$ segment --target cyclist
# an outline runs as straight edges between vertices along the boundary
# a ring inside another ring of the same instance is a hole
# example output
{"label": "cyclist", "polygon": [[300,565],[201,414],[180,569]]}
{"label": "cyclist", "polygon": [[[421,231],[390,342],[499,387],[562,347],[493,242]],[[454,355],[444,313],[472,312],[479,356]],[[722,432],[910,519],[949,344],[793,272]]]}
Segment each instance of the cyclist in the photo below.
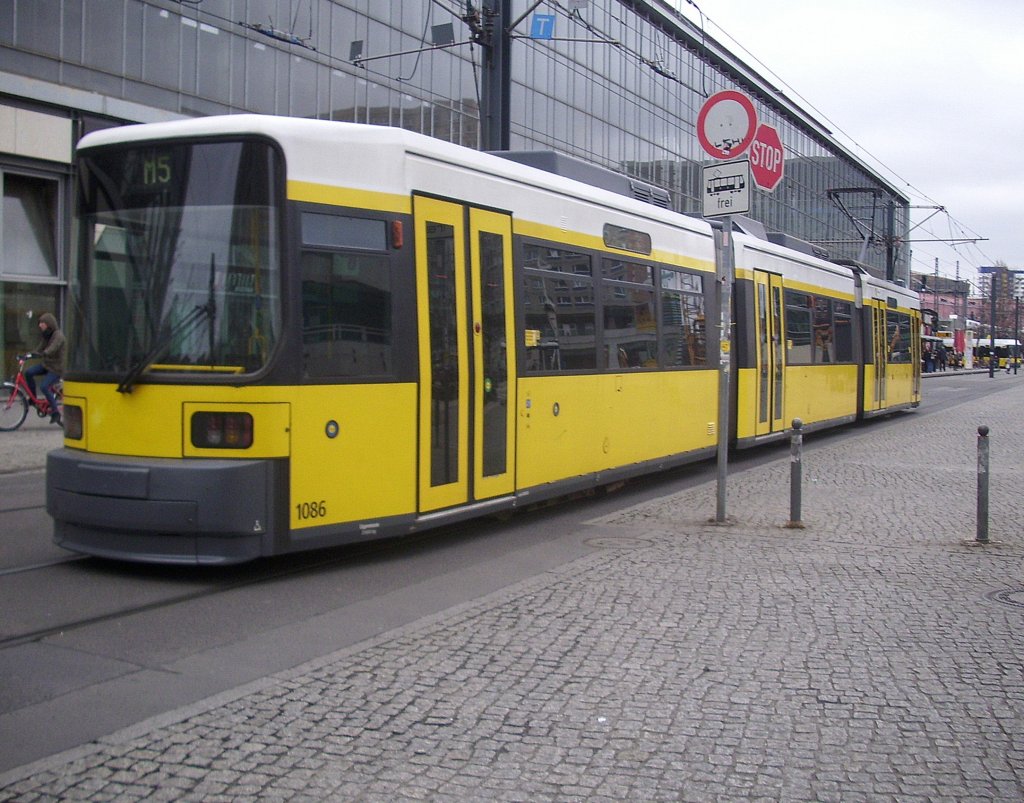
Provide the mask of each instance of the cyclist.
{"label": "cyclist", "polygon": [[39,319],[39,327],[41,334],[41,339],[34,356],[42,357],[42,362],[27,369],[24,373],[25,379],[34,396],[36,392],[35,380],[37,376],[43,376],[40,387],[50,405],[51,414],[50,423],[61,425],[61,417],[57,407],[53,386],[60,378],[64,371],[66,341],[54,315],[48,312],[42,314]]}

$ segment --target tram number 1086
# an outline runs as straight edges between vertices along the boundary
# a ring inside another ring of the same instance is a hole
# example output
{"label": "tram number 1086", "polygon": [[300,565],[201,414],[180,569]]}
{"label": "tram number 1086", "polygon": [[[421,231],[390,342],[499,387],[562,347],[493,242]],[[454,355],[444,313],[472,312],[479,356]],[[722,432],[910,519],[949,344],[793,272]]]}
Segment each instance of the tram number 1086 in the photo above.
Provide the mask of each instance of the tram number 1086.
{"label": "tram number 1086", "polygon": [[327,511],[325,500],[296,503],[296,515],[299,520],[304,520],[322,518],[326,517]]}

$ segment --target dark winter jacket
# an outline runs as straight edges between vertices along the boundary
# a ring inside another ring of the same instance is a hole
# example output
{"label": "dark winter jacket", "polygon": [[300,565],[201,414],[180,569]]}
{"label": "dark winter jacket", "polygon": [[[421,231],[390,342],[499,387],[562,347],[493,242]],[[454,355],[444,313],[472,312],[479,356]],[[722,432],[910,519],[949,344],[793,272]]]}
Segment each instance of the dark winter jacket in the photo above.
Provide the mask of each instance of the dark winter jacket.
{"label": "dark winter jacket", "polygon": [[65,352],[66,340],[64,335],[58,326],[56,319],[51,313],[45,313],[40,316],[40,322],[46,324],[48,331],[44,333],[36,352],[42,355],[42,364],[46,369],[59,375],[63,375],[65,367]]}

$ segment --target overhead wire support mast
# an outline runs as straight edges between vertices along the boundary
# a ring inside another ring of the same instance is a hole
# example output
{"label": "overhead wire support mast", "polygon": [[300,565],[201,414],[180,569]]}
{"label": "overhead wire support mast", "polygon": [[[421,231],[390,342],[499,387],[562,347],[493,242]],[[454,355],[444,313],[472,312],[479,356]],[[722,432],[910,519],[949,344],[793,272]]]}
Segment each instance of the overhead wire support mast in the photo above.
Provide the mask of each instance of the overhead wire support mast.
{"label": "overhead wire support mast", "polygon": [[[862,236],[861,248],[857,261],[864,262],[868,245],[875,241],[875,220],[881,191],[875,188],[835,188],[827,191],[828,198],[833,201],[846,216]],[[870,218],[866,220],[856,217],[853,212],[847,205],[843,199],[843,194],[870,194],[872,198],[871,214]]]}

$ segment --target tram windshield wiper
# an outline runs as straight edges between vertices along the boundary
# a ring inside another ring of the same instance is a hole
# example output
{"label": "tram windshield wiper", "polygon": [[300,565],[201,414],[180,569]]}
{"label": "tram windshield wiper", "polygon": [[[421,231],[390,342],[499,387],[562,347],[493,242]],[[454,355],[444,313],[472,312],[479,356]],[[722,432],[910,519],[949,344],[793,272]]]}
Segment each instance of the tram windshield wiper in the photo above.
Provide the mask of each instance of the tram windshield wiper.
{"label": "tram windshield wiper", "polygon": [[129,393],[132,387],[137,380],[157,359],[163,355],[174,340],[178,337],[189,333],[204,321],[209,320],[212,328],[215,312],[215,304],[212,300],[206,304],[198,305],[184,318],[180,321],[139,360],[131,368],[125,375],[118,386],[117,391],[123,393]]}
{"label": "tram windshield wiper", "polygon": [[117,388],[118,393],[130,393],[133,386],[140,376],[158,359],[162,356],[176,339],[190,333],[205,322],[209,323],[211,356],[214,343],[214,332],[216,313],[215,284],[216,267],[214,255],[211,254],[209,293],[207,302],[196,306],[183,318],[179,321],[142,356],[129,370],[121,380]]}

